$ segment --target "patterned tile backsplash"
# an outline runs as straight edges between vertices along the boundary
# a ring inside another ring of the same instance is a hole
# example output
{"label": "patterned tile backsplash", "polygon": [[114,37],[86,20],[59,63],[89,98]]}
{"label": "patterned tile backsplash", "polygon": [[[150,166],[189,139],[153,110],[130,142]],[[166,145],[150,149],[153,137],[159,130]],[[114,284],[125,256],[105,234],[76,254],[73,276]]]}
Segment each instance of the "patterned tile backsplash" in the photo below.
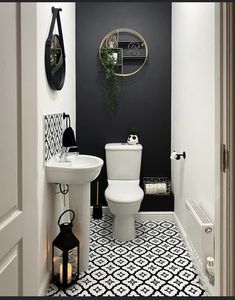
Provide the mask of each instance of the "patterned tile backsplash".
{"label": "patterned tile backsplash", "polygon": [[63,131],[62,124],[63,119],[62,118],[62,113],[59,113],[55,114],[49,114],[44,116],[44,140],[45,146],[44,144],[45,154],[45,161],[49,160],[51,158],[58,153],[62,151],[62,135]]}

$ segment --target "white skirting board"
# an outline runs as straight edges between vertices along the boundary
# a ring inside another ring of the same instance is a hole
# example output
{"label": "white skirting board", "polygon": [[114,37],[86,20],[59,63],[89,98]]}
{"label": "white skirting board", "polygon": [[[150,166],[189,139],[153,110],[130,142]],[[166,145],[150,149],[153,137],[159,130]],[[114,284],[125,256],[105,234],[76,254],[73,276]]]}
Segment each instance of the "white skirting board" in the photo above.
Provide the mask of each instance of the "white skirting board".
{"label": "white skirting board", "polygon": [[[135,219],[138,221],[174,221],[174,212],[161,212],[143,211],[145,212],[140,212],[137,214]],[[107,215],[111,216],[112,215],[110,211],[108,206],[103,206],[102,209],[103,215]],[[90,207],[91,215],[92,217],[93,211],[93,207]]]}
{"label": "white skirting board", "polygon": [[199,277],[202,283],[204,288],[207,295],[208,296],[215,296],[215,287],[210,284],[208,278],[203,271],[201,267],[201,263],[198,261],[197,260],[198,255],[195,253],[188,240],[187,235],[183,227],[176,214],[174,212],[174,217],[175,221],[178,226],[182,236],[185,242],[185,245],[188,251],[197,271]]}
{"label": "white skirting board", "polygon": [[51,276],[49,272],[46,275],[44,280],[41,285],[39,291],[39,295],[37,296],[46,296],[48,288],[49,288],[50,282],[50,276]]}

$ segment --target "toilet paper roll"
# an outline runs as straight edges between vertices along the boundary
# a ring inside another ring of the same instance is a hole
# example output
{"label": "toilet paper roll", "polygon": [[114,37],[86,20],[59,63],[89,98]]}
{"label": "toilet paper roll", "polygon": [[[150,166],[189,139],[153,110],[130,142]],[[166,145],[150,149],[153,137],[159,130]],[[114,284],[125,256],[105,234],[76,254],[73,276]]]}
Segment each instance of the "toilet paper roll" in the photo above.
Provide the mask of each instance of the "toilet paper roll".
{"label": "toilet paper roll", "polygon": [[155,185],[154,183],[152,188],[153,194],[158,194],[159,192],[159,188],[158,184],[155,183]]}
{"label": "toilet paper roll", "polygon": [[166,183],[161,183],[161,186],[160,193],[165,194],[167,193],[167,187]]}
{"label": "toilet paper roll", "polygon": [[155,187],[156,194],[159,194],[161,190],[161,183],[157,183],[156,182]]}
{"label": "toilet paper roll", "polygon": [[149,194],[149,189],[148,184],[145,184],[144,186],[145,190],[145,194]]}
{"label": "toilet paper roll", "polygon": [[149,194],[150,190],[149,192],[150,189],[149,184],[145,184],[145,193],[148,194]]}
{"label": "toilet paper roll", "polygon": [[145,193],[148,194],[166,194],[167,192],[167,184],[165,183],[148,183],[150,184],[145,184]]}
{"label": "toilet paper roll", "polygon": [[178,154],[174,151],[173,153],[172,151],[170,158],[171,160],[176,159],[177,155]]}
{"label": "toilet paper roll", "polygon": [[157,193],[160,194],[162,193],[163,185],[162,183],[157,183]]}
{"label": "toilet paper roll", "polygon": [[153,184],[145,184],[145,190],[146,194],[154,194],[155,193],[155,189]]}

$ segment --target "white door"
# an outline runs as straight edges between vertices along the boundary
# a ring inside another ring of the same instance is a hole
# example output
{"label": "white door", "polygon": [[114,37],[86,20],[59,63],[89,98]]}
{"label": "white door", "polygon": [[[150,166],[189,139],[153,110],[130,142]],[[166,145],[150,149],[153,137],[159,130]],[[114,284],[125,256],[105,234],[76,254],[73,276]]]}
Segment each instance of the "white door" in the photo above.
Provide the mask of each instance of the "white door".
{"label": "white door", "polygon": [[24,213],[22,203],[22,168],[21,145],[21,121],[20,80],[20,45],[19,40],[20,36],[19,15],[19,4],[15,3],[1,3],[0,6],[0,296],[5,296],[10,295],[14,296],[23,295],[23,244],[24,240],[23,223]]}

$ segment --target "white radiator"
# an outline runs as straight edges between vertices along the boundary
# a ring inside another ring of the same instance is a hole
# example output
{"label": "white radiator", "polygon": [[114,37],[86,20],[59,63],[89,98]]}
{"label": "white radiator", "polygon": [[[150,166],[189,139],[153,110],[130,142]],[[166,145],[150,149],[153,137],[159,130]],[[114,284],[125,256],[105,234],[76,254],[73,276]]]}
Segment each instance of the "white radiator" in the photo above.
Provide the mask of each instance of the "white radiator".
{"label": "white radiator", "polygon": [[204,212],[198,204],[194,201],[190,200],[190,202],[186,200],[186,232],[188,240],[195,254],[199,264],[201,265],[203,271],[205,272],[206,262],[206,257],[210,256],[214,257],[214,228],[212,223]]}

